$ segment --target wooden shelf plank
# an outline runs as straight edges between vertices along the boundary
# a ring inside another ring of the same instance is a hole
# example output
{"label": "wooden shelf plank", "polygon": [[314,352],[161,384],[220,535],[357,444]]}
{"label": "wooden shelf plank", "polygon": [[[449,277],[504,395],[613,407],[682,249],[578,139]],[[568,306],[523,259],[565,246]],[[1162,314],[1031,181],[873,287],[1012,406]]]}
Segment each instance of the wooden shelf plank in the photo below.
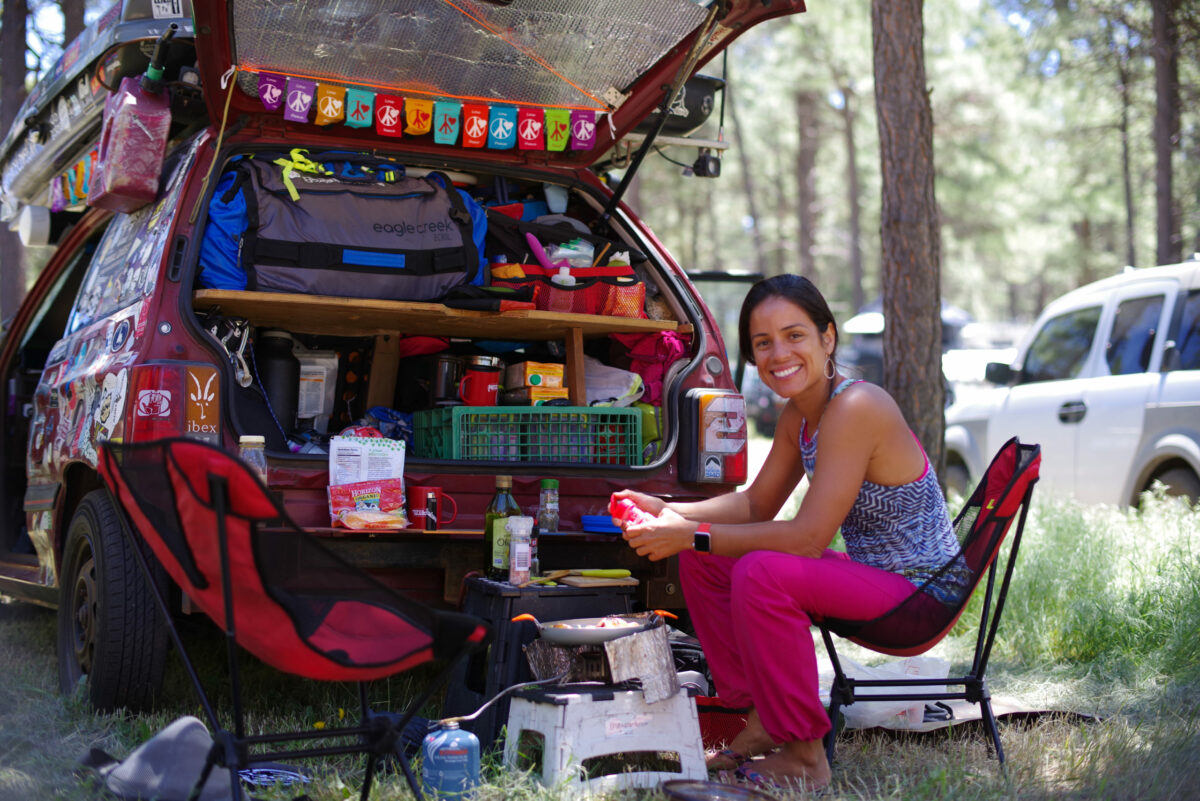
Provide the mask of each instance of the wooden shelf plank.
{"label": "wooden shelf plank", "polygon": [[194,292],[193,306],[197,311],[218,305],[224,314],[245,317],[257,326],[278,327],[293,332],[342,336],[370,336],[391,333],[515,340],[567,340],[569,336],[595,337],[616,333],[633,333],[682,330],[677,322],[527,310],[492,312],[458,310],[436,303],[408,302],[280,293],[206,289]]}

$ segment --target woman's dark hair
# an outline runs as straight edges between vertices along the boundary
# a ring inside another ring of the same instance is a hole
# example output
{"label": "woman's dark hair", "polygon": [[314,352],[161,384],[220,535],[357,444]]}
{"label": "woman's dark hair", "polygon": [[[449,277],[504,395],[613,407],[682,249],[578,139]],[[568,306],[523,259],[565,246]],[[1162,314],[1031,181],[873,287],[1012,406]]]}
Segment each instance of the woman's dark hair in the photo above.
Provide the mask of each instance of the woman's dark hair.
{"label": "woman's dark hair", "polygon": [[832,325],[835,343],[831,356],[835,361],[838,336],[837,326],[826,300],[814,284],[805,277],[789,274],[783,274],[757,281],[748,292],[741,307],[738,326],[740,354],[748,364],[755,364],[749,327],[751,314],[762,302],[773,297],[780,297],[793,303],[805,311],[822,334]]}

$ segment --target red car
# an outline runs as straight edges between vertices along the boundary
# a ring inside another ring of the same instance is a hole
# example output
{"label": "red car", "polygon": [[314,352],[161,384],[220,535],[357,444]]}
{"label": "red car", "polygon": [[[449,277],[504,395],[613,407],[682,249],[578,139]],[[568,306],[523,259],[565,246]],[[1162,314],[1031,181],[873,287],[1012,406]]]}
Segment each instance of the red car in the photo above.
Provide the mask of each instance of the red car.
{"label": "red car", "polygon": [[[142,705],[159,685],[167,646],[121,532],[118,510],[95,470],[97,442],[189,435],[235,451],[243,434],[265,437],[270,484],[295,520],[392,585],[441,606],[457,602],[464,576],[487,565],[481,533],[496,474],[511,475],[518,504],[532,512],[544,476],[560,480],[562,535],[541,537],[542,567],[628,567],[640,578],[639,601],[649,607],[683,607],[672,565],[643,562],[610,535],[585,532],[583,515],[604,515],[610,493],[625,486],[682,499],[728,491],[746,479],[745,414],[715,322],[683,270],[592,166],[609,161],[615,143],[648,118],[685,68],[692,73],[756,22],[804,10],[801,0],[723,2],[475,3],[470,17],[457,4],[364,2],[284,4],[194,0],[194,18],[159,19],[158,3],[120,2],[84,33],[32,95],[0,149],[4,214],[32,245],[41,237],[54,253],[1,341],[0,592],[59,610],[58,667],[64,691],[86,676],[95,706]],[[329,436],[363,423],[407,442],[404,485],[440,488],[458,507],[450,531],[364,531],[331,526]],[[457,370],[489,372],[498,362],[562,364],[568,405],[465,407],[455,393]],[[641,405],[597,407],[598,365],[641,378]],[[389,181],[445,200],[453,209],[441,223],[411,219],[412,193],[387,193]],[[483,450],[466,448],[470,426],[487,412],[501,415]],[[122,129],[115,97],[148,114]],[[574,421],[557,439],[522,440],[561,420]],[[302,192],[323,211],[304,220],[294,208]],[[408,242],[403,247],[363,244],[377,235]],[[539,270],[532,235],[553,269]],[[519,290],[506,297],[493,288],[505,282]],[[149,174],[150,199],[137,196]]]}

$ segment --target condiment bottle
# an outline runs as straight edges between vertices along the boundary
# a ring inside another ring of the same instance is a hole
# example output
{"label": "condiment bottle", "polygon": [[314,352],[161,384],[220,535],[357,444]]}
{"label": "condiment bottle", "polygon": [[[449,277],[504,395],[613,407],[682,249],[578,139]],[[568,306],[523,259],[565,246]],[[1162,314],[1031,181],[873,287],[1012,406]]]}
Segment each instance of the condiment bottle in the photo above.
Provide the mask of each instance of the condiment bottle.
{"label": "condiment bottle", "polygon": [[516,516],[507,518],[505,522],[507,531],[509,535],[509,546],[510,556],[508,582],[519,586],[530,580],[530,559],[532,532],[534,524],[534,518],[526,516]]}
{"label": "condiment bottle", "polygon": [[496,475],[496,491],[485,512],[485,546],[489,561],[486,572],[488,578],[497,581],[507,580],[509,568],[509,536],[506,526],[507,518],[521,515],[521,509],[511,494],[512,478],[508,475]]}
{"label": "condiment bottle", "polygon": [[541,483],[539,501],[537,512],[537,525],[535,529],[531,545],[531,572],[533,576],[540,576],[540,559],[538,555],[538,536],[544,533],[550,533],[557,532],[559,528],[560,508],[558,492],[559,482],[554,479],[543,479]]}
{"label": "condiment bottle", "polygon": [[265,438],[261,435],[241,435],[239,441],[240,457],[260,478],[263,483],[267,483],[268,471],[265,453]]}

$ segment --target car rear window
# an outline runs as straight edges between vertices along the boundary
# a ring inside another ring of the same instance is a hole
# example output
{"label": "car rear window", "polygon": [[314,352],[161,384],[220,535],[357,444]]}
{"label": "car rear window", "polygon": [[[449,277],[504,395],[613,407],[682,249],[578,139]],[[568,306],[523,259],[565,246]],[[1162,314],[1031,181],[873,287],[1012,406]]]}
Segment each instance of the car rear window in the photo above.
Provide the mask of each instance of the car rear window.
{"label": "car rear window", "polygon": [[1141,373],[1147,371],[1164,303],[1164,295],[1156,295],[1122,301],[1118,306],[1109,340],[1106,345],[1106,359],[1111,375],[1124,375]]}
{"label": "car rear window", "polygon": [[1178,369],[1192,370],[1200,368],[1200,291],[1193,291],[1187,296],[1179,328],[1175,334],[1176,347],[1180,358]]}

